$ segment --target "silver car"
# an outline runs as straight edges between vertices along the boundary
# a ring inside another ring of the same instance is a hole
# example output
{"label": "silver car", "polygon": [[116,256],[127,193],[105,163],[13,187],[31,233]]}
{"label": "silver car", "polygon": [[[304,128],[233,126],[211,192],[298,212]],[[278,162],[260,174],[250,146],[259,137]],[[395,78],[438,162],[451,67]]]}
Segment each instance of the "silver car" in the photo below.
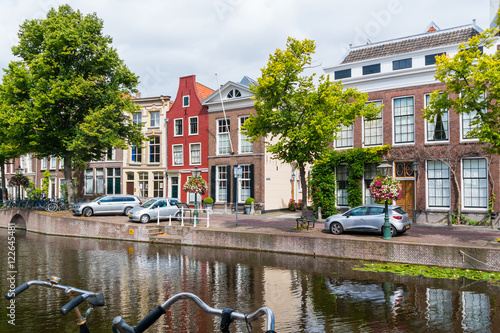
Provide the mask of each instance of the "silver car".
{"label": "silver car", "polygon": [[[333,215],[327,218],[325,222],[325,229],[330,230],[330,232],[337,235],[343,233],[343,231],[378,231],[383,232],[383,228],[385,216],[385,205],[374,204],[372,205],[365,205],[354,208],[344,213]],[[389,222],[391,226],[391,235],[394,236],[399,233],[403,234],[407,230],[411,228],[411,221],[408,215],[400,206],[394,205],[389,205],[388,208]]]}
{"label": "silver car", "polygon": [[97,198],[92,201],[76,204],[73,207],[73,213],[78,215],[82,215],[89,217],[93,215],[102,214],[122,214],[127,215],[130,210],[135,207],[139,206],[141,202],[138,197],[131,195],[123,195],[115,194],[113,195],[104,195]]}
{"label": "silver car", "polygon": [[155,221],[158,220],[158,215],[160,220],[165,219],[172,217],[177,219],[181,219],[181,212],[175,204],[179,200],[170,198],[158,197],[160,198],[153,198],[149,200],[145,203],[140,206],[130,210],[128,214],[129,220],[143,223],[147,223],[151,220]]}

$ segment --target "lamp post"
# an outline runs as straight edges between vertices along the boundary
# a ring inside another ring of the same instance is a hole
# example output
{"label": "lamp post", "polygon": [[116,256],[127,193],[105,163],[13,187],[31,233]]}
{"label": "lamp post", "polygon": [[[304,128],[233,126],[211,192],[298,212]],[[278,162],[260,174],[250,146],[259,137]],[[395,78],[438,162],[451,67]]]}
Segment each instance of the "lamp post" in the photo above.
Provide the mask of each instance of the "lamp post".
{"label": "lamp post", "polygon": [[[197,207],[197,199],[198,193],[195,193],[195,206],[193,214],[194,218],[194,220],[195,226],[198,221],[198,217],[199,215]],[[201,172],[196,165],[193,172],[192,170],[192,175],[195,179],[196,178],[200,177],[201,173]]]}
{"label": "lamp post", "polygon": [[[388,200],[386,197],[385,204],[385,209],[384,211],[385,215],[383,229],[383,239],[386,240],[392,239],[391,232],[391,226],[389,222],[388,207]],[[392,166],[386,161],[388,160],[383,160],[381,165],[377,166],[377,168],[383,177],[387,177],[390,173]]]}
{"label": "lamp post", "polygon": [[[20,199],[20,186],[18,183],[17,188],[17,198],[16,198],[19,203]],[[19,165],[19,167],[15,169],[15,171],[16,175],[20,175],[23,170],[23,167],[22,169]]]}

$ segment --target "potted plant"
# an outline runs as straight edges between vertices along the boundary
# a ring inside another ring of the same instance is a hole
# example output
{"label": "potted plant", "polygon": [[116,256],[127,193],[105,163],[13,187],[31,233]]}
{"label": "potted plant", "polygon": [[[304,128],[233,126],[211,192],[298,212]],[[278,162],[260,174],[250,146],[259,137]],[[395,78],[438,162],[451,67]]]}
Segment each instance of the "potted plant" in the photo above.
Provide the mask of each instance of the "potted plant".
{"label": "potted plant", "polygon": [[251,212],[252,203],[255,203],[255,199],[254,199],[250,197],[245,200],[245,212],[246,214],[250,214]]}
{"label": "potted plant", "polygon": [[214,200],[210,197],[207,197],[203,199],[203,201],[205,209],[211,212],[213,207]]}

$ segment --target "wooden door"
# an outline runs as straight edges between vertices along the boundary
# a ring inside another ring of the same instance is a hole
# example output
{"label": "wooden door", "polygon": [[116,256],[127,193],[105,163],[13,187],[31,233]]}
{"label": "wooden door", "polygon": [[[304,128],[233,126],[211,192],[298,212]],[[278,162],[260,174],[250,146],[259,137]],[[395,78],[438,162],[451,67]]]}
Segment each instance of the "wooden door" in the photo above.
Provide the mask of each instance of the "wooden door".
{"label": "wooden door", "polygon": [[400,181],[402,188],[402,199],[397,201],[397,205],[401,206],[409,215],[410,219],[412,216],[412,212],[415,207],[415,181],[413,180],[404,180]]}
{"label": "wooden door", "polygon": [[126,185],[126,194],[133,195],[134,195],[134,182],[127,182]]}

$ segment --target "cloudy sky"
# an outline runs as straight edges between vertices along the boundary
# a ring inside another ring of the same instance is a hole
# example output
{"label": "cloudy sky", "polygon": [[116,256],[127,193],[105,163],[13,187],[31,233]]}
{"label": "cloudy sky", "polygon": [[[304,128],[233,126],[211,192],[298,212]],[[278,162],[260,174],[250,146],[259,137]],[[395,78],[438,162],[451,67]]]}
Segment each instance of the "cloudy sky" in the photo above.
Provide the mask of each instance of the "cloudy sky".
{"label": "cloudy sky", "polygon": [[19,27],[25,20],[44,18],[49,8],[67,4],[85,13],[95,12],[104,21],[104,33],[112,37],[114,46],[130,69],[140,77],[141,83],[139,89],[143,97],[165,95],[175,98],[179,77],[195,74],[197,81],[213,89],[229,80],[238,81],[245,75],[255,78],[260,77],[260,69],[267,64],[269,54],[278,48],[284,49],[288,35],[300,39],[308,38],[316,41],[317,49],[314,57],[315,71],[322,74],[322,68],[338,64],[350,44],[357,45],[363,44],[369,39],[374,42],[422,33],[433,20],[441,29],[470,24],[475,18],[479,27],[488,28],[490,19],[490,0],[301,0],[112,0],[2,0],[0,4],[0,67],[4,69],[13,58],[10,48],[16,44]]}

